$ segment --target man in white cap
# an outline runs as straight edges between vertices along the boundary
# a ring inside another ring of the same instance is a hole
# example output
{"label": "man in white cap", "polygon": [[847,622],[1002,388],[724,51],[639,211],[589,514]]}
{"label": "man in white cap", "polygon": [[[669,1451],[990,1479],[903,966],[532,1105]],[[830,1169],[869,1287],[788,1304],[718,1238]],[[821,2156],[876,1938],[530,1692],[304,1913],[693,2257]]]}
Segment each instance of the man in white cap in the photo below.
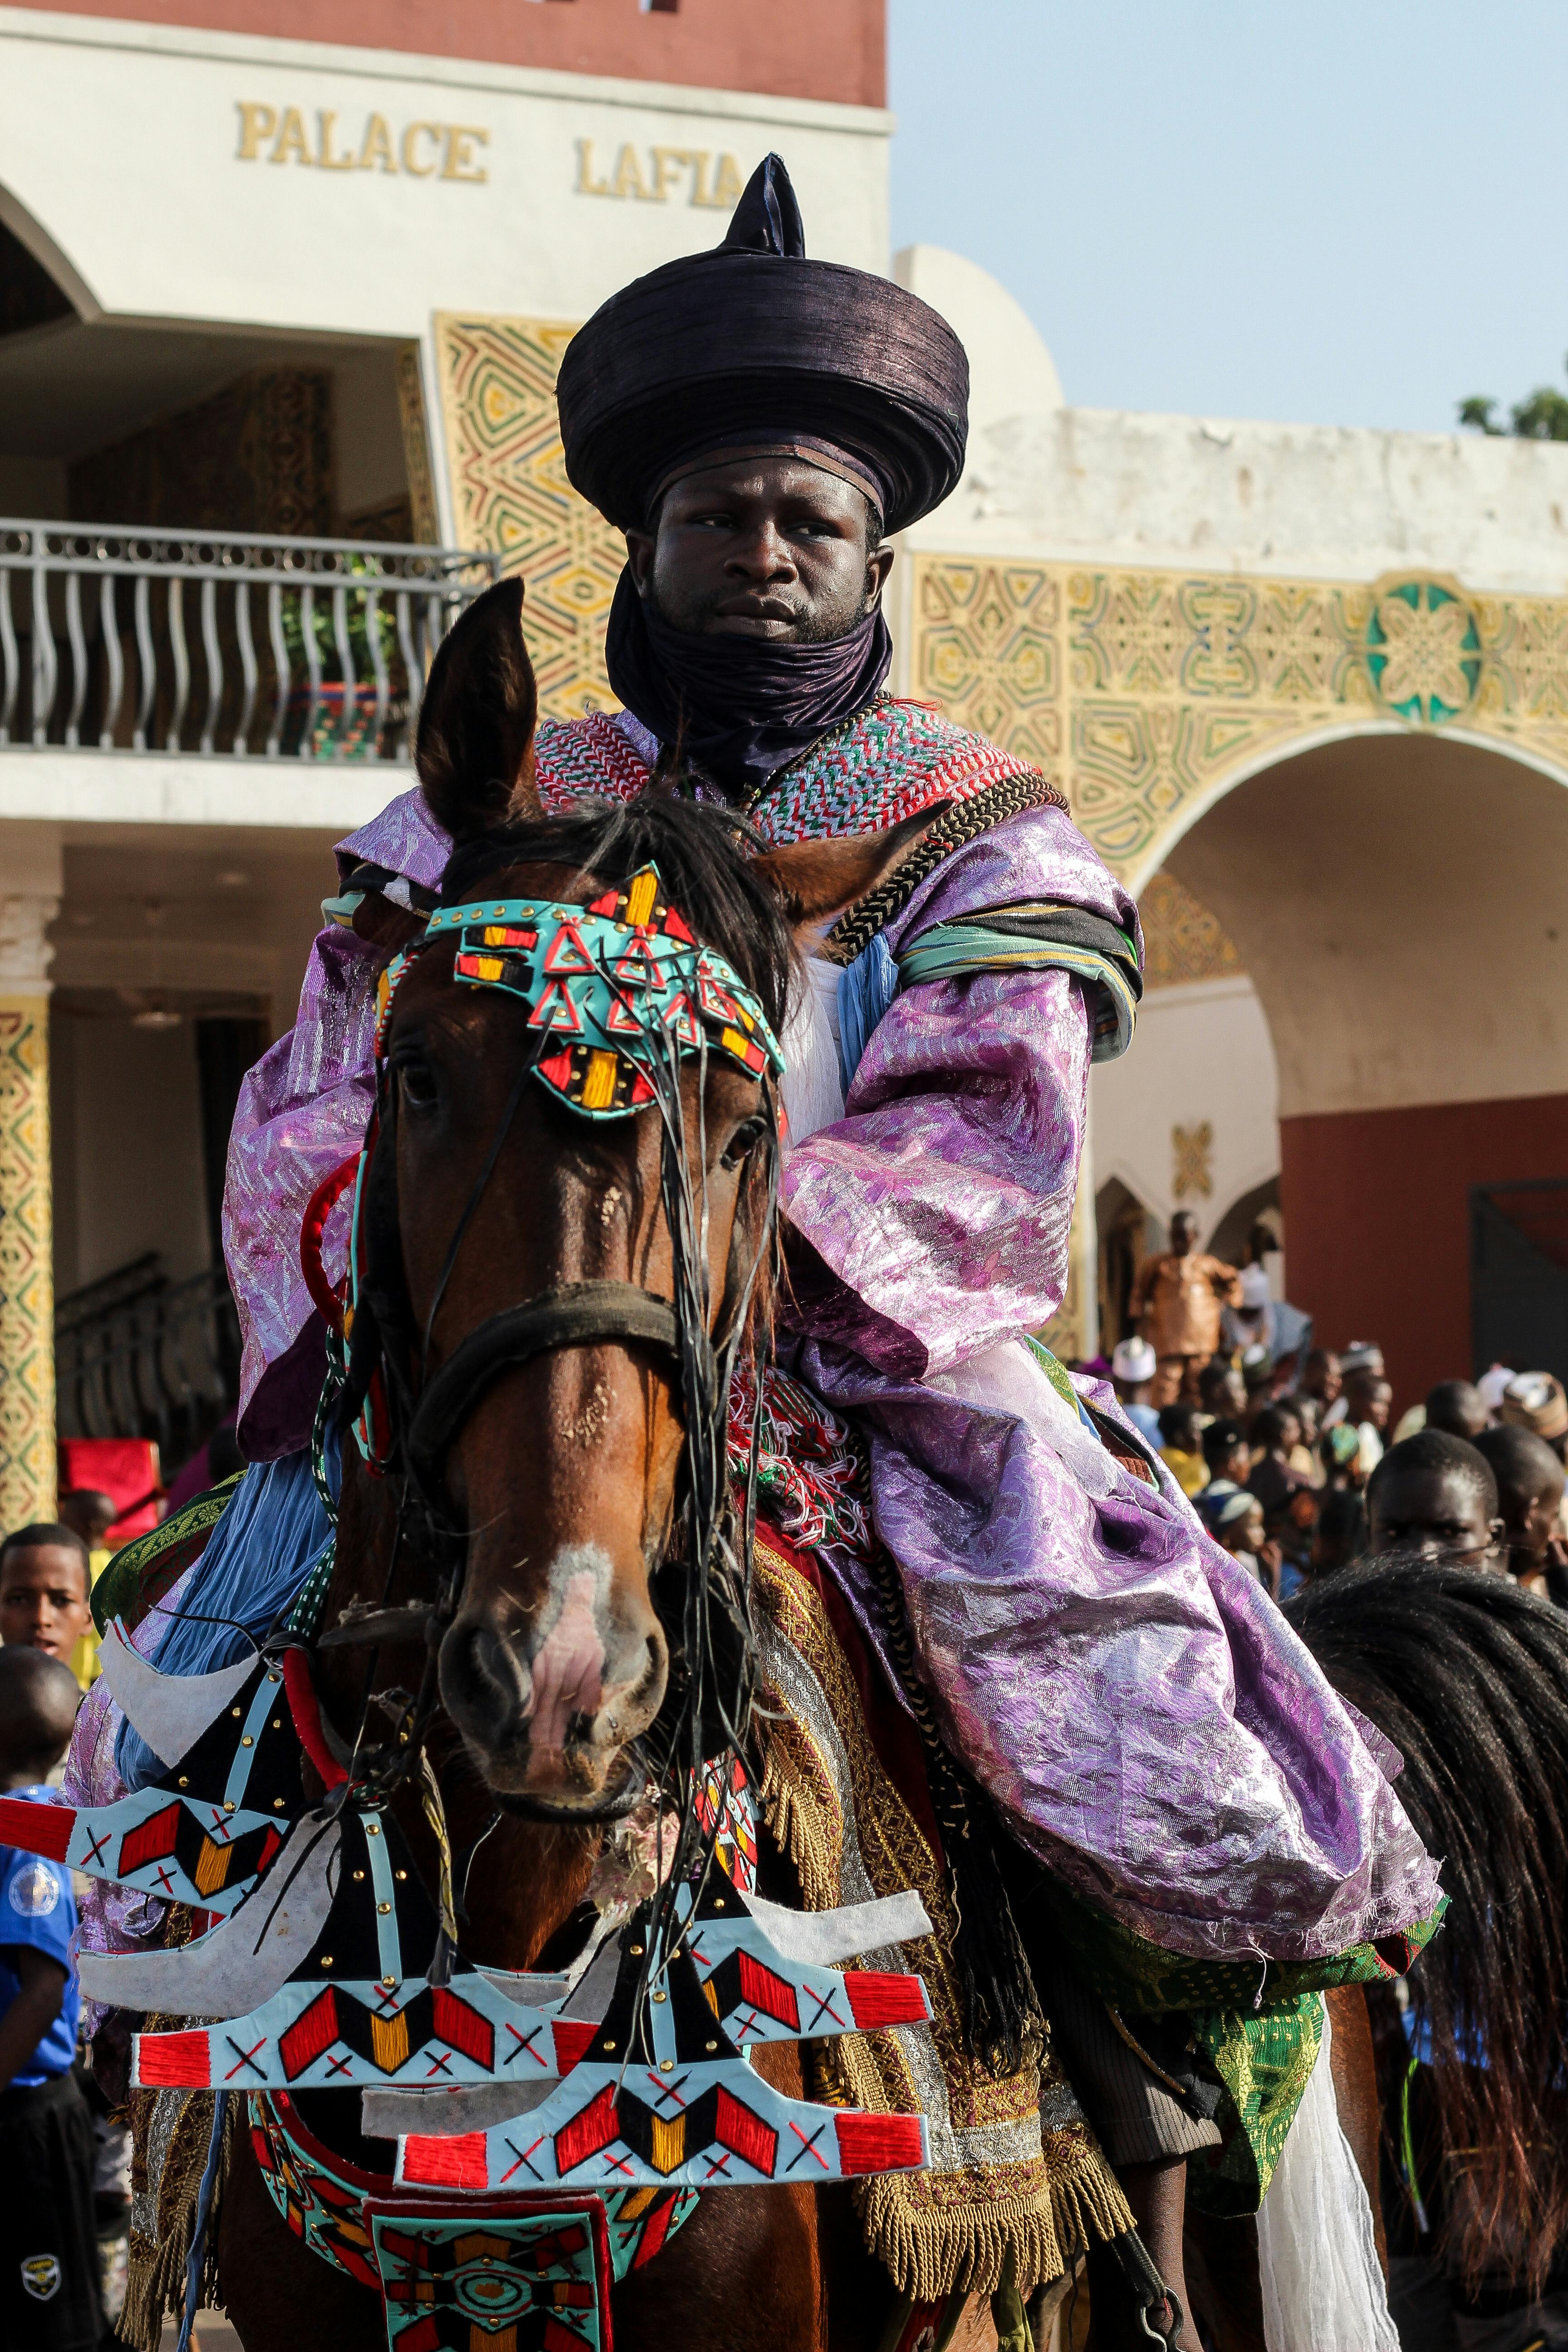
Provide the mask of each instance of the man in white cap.
{"label": "man in white cap", "polygon": [[1163,1449],[1158,1413],[1151,1402],[1152,1389],[1157,1370],[1157,1359],[1152,1344],[1142,1336],[1133,1336],[1118,1342],[1111,1358],[1112,1379],[1117,1396],[1128,1419],[1158,1452]]}

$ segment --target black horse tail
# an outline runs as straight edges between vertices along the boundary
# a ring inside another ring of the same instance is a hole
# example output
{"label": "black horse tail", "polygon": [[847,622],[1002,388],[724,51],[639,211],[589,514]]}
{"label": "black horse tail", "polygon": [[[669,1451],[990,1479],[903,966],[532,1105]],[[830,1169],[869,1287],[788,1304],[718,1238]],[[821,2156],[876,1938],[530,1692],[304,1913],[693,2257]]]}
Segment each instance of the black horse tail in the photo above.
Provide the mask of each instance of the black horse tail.
{"label": "black horse tail", "polygon": [[1445,2161],[1444,2255],[1469,2284],[1500,2266],[1500,2249],[1529,2247],[1531,2289],[1539,2293],[1553,2252],[1568,2232],[1568,2134],[1560,2127],[1568,2084],[1568,1615],[1498,1575],[1412,1559],[1374,1560],[1316,1580],[1286,1612],[1338,1692],[1368,1717],[1405,1758],[1395,1789],[1418,1834],[1441,1863],[1448,1916],[1409,1979],[1415,2014],[1428,2031]]}

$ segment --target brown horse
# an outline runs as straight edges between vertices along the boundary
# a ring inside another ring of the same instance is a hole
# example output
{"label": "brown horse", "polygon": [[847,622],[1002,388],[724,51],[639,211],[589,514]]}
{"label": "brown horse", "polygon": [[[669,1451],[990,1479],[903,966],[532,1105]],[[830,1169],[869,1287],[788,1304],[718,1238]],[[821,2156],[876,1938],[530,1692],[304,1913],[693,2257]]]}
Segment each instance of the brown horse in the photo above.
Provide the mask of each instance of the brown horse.
{"label": "brown horse", "polygon": [[[526,1970],[569,1954],[605,1829],[646,1783],[668,1699],[701,1664],[681,1651],[679,1531],[689,1541],[689,1403],[664,1349],[637,1337],[587,1334],[516,1361],[496,1356],[422,1449],[418,1476],[374,1478],[346,1438],[335,1572],[322,1622],[381,1637],[319,1650],[322,1712],[342,1743],[388,1741],[437,1676],[440,1705],[428,1733],[465,1904],[464,1948],[489,1965]],[[715,1055],[679,1066],[685,1177],[700,1207],[700,1263],[679,1262],[658,1115],[589,1122],[531,1080],[527,1007],[501,991],[454,986],[450,945],[426,950],[399,984],[385,1048],[381,1123],[365,1189],[372,1262],[355,1332],[376,1318],[385,1380],[415,1409],[501,1307],[590,1283],[666,1301],[694,1286],[710,1340],[760,1297],[771,1244],[773,1112],[766,1087]],[[782,1028],[795,929],[824,921],[886,873],[934,815],[872,838],[806,844],[748,858],[721,816],[669,800],[543,819],[531,788],[532,682],[519,628],[520,584],[508,582],[481,598],[449,635],[434,667],[420,723],[418,768],[428,801],[457,843],[445,889],[449,902],[521,896],[584,904],[651,862],[696,936],[723,954]],[[891,2297],[887,2278],[862,2252],[845,2193],[784,2187],[708,2196],[652,2265],[615,2288],[614,2326],[622,2352],[678,2342],[694,2352],[805,2352],[873,2343]],[[268,2352],[302,2336],[353,2352],[385,2345],[380,2300],[307,2252],[277,2215],[243,2135],[219,2219],[220,2290],[248,2352]],[[369,2170],[390,2171],[391,2145],[360,2140],[356,2095],[324,2092],[298,2103],[310,2129]],[[429,1885],[439,1858],[411,1787],[395,1803]],[[761,2070],[793,2096],[805,2096],[795,2044],[763,2052]],[[400,945],[401,912],[378,901],[383,947]]]}

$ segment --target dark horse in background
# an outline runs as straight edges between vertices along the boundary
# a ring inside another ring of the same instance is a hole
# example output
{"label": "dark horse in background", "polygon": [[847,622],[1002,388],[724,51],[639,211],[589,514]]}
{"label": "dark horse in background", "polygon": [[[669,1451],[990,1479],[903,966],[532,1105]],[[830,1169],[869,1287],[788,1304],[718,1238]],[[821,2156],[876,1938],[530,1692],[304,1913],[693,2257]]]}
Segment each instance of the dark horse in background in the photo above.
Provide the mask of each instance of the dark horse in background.
{"label": "dark horse in background", "polygon": [[[1393,1743],[1404,1759],[1394,1785],[1418,1834],[1440,1861],[1449,1906],[1442,1927],[1404,1984],[1331,1991],[1333,2074],[1340,2118],[1369,2190],[1381,2258],[1395,2257],[1394,2315],[1408,2311],[1409,2341],[1449,2340],[1432,2306],[1487,2293],[1491,2309],[1527,2303],[1561,2279],[1568,2243],[1568,1615],[1500,1576],[1395,1554],[1316,1579],[1284,1612],[1335,1688]],[[1194,2309],[1216,2352],[1265,2352],[1253,2221],[1209,2222],[1188,2212],[1187,2279]],[[1426,2294],[1407,2275],[1417,2261],[1426,2265]]]}
{"label": "dark horse in background", "polygon": [[[442,1790],[470,1958],[514,1971],[563,1965],[583,1941],[588,1885],[613,1824],[640,1789],[702,1662],[692,1654],[688,1536],[692,1465],[686,1395],[666,1354],[634,1339],[601,1337],[496,1368],[443,1443],[418,1499],[395,1477],[374,1478],[346,1439],[335,1573],[322,1622],[375,1635],[316,1653],[322,1709],[341,1741],[388,1737],[410,1696],[439,1681],[427,1748]],[[695,1283],[710,1338],[750,1298],[744,1346],[765,1345],[775,1124],[759,1085],[717,1058],[680,1065],[683,1179],[703,1211],[680,1257],[658,1117],[585,1121],[526,1077],[527,1007],[501,992],[455,986],[449,946],[433,945],[402,980],[386,1042],[386,1089],[365,1197],[382,1205],[372,1270],[385,1362],[411,1400],[498,1311],[572,1283],[617,1283],[667,1300]],[[1474,2124],[1495,2175],[1490,2211],[1524,2182],[1559,2226],[1563,2155],[1542,2156],[1528,2122],[1546,2043],[1542,2004],[1562,1981],[1565,1648],[1535,1603],[1508,1637],[1530,1661],[1529,1700],[1511,1651],[1448,1740],[1423,1749],[1401,1714],[1405,1666],[1417,1683],[1464,1629],[1408,1606],[1402,1585],[1396,1660],[1373,1632],[1358,1652],[1331,1607],[1303,1609],[1301,1627],[1331,1674],[1410,1755],[1417,1827],[1465,1867],[1451,1930],[1454,1992],[1433,2000],[1437,2078],[1457,2081],[1453,2052],[1479,2029],[1493,2064],[1443,2110]],[[543,819],[531,786],[534,698],[513,581],[490,591],[456,627],[435,664],[420,722],[419,773],[431,807],[456,841],[447,901],[519,897],[585,903],[651,861],[696,935],[725,955],[781,1032],[797,941],[889,872],[937,812],[879,836],[797,845],[759,855],[723,814],[659,798]],[[845,2187],[740,2189],[708,2195],[652,2264],[613,2290],[618,2352],[872,2352],[893,2306],[887,2273],[866,2254]],[[277,2214],[242,2133],[220,2212],[220,2294],[249,2352],[291,2346],[380,2352],[386,2337],[380,2299],[310,2254]],[[1194,2296],[1212,2342],[1236,2349],[1263,2344],[1250,2225],[1230,2224],[1194,2244]],[[1503,1840],[1457,1833],[1472,1772],[1508,1751],[1518,1793],[1525,1768],[1497,1723],[1509,1707],[1530,1714],[1553,1793],[1529,1826],[1516,1803]],[[1335,2075],[1342,2116],[1375,2195],[1376,2107],[1362,2001],[1336,1995]],[[324,2092],[299,2100],[308,2127],[364,2169],[390,2172],[392,2146],[360,2138],[358,2094]],[[1535,2006],[1499,1990],[1497,1947],[1519,1935],[1531,1960],[1552,1962]],[[428,1885],[437,1883],[437,1849],[411,1786],[395,1801]],[[362,918],[389,954],[419,928],[402,909],[370,899]],[[797,2044],[765,2044],[756,2063],[790,2095],[805,2095]],[[791,1900],[789,1878],[764,1842],[764,1890]],[[455,1559],[448,1610],[433,1606]]]}

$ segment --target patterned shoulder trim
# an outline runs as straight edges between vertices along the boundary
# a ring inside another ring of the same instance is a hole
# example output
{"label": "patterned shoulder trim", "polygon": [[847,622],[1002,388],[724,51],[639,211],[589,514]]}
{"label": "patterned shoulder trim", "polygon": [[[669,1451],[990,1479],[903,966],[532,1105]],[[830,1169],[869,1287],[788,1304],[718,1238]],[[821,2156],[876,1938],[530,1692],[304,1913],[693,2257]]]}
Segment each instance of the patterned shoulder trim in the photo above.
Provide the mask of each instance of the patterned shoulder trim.
{"label": "patterned shoulder trim", "polygon": [[540,719],[535,737],[536,775],[541,799],[547,812],[557,812],[575,794],[586,793],[622,800],[633,799],[647,784],[650,773],[613,717],[602,712],[565,720]]}
{"label": "patterned shoulder trim", "polygon": [[771,778],[746,811],[770,840],[778,845],[813,838],[866,834],[888,829],[939,799],[969,800],[1002,781],[1034,772],[1030,762],[961,726],[929,705],[883,694],[863,710],[828,733],[802,756]]}
{"label": "patterned shoulder trim", "polygon": [[132,1628],[201,1553],[237,1489],[243,1473],[236,1473],[215,1487],[195,1496],[178,1512],[120,1549],[100,1576],[91,1594],[90,1610],[100,1636],[112,1618],[119,1616]]}
{"label": "patterned shoulder trim", "polygon": [[[1061,793],[1037,771],[1026,769],[984,785],[948,808],[896,870],[840,918],[822,943],[826,959],[845,968],[853,963],[883,928],[901,912],[915,890],[954,850],[1009,818],[1033,807],[1068,805]],[[945,795],[938,791],[926,796],[925,803]]]}

